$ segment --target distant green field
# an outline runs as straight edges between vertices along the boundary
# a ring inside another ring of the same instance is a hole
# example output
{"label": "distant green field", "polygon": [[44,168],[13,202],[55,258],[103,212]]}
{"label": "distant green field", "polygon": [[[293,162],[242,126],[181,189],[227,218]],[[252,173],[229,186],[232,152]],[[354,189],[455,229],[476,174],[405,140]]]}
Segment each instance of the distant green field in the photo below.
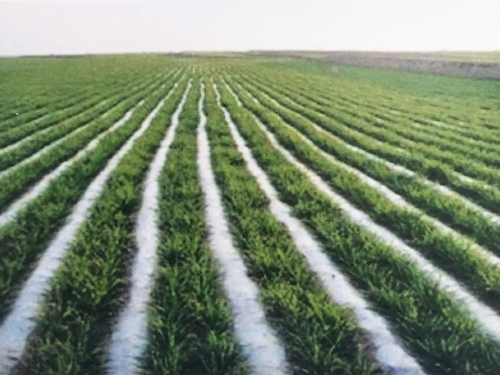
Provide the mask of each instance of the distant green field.
{"label": "distant green field", "polygon": [[[342,66],[313,59],[245,54],[219,55],[125,55],[0,59],[0,374],[230,374],[499,375],[500,359],[500,81]],[[452,53],[449,57],[460,61],[464,55]]]}

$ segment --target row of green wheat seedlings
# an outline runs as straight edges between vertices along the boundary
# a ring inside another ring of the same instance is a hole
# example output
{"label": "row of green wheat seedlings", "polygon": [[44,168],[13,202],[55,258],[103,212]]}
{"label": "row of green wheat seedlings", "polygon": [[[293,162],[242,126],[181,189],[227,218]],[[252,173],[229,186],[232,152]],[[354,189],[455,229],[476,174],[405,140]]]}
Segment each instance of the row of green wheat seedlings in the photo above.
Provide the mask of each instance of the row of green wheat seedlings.
{"label": "row of green wheat seedlings", "polygon": [[[498,267],[500,260],[488,251],[449,228],[434,218],[427,216],[383,185],[355,169],[335,159],[321,150],[300,132],[276,117],[262,115],[263,111],[256,111],[286,144],[290,145],[299,156],[317,169],[320,173],[333,182],[335,187],[355,201],[358,206],[364,207],[374,219],[389,227],[415,246],[449,270],[473,286],[473,290],[486,298],[495,306],[497,292],[494,286],[498,277]],[[487,218],[473,211],[469,211],[469,220],[476,219],[482,226],[475,234],[493,250],[497,250],[495,243],[491,241],[491,234],[499,232],[498,224],[489,222]],[[328,143],[322,135],[309,131],[308,135],[323,147]],[[454,201],[447,202],[447,197],[443,195],[441,205],[453,207]],[[426,201],[433,192],[424,190],[420,200]],[[455,214],[459,215],[464,208],[458,204]],[[360,183],[370,187],[359,190]],[[331,145],[326,150],[331,151],[335,147]],[[414,190],[414,197],[418,193]],[[407,224],[401,225],[401,221]]]}
{"label": "row of green wheat seedlings", "polygon": [[[377,225],[364,213],[356,209],[341,197],[334,193],[328,185],[304,165],[300,163],[289,153],[276,143],[272,135],[261,125],[260,125],[271,143],[285,155],[287,160],[299,168],[313,181],[316,186],[336,204],[340,205],[342,210],[350,219],[359,224],[374,235],[381,242],[387,244],[388,248],[395,250],[402,255],[403,259],[410,258],[413,264],[410,268],[416,267],[420,270],[416,273],[420,275],[422,273],[430,277],[432,281],[426,284],[428,288],[433,289],[435,282],[442,289],[461,300],[466,302],[464,307],[473,313],[474,318],[478,320],[483,329],[498,340],[498,334],[493,327],[492,320],[500,320],[495,312],[483,305],[467,292],[453,279],[438,269],[422,257],[413,249],[404,244],[401,240],[385,229]],[[405,312],[411,315],[404,317],[396,318],[401,306],[394,305],[395,301],[391,301],[393,310],[389,315],[393,323],[399,331],[403,331],[407,336],[408,330],[417,332],[416,327],[410,328],[413,324],[422,328],[427,325],[432,326],[428,320],[436,319],[437,321],[451,319],[446,323],[442,322],[441,324],[454,326],[458,322],[449,316],[445,317],[451,310],[446,311],[444,306],[437,309],[435,307],[429,308],[437,314],[438,310],[440,314],[432,317],[426,317],[425,314],[420,314],[415,311],[411,314],[411,309]],[[414,338],[403,335],[405,342],[409,343],[413,350],[422,354],[422,361],[432,368],[434,366],[441,366],[435,361],[436,347],[432,346],[425,348],[426,345],[418,344],[420,338],[416,337]],[[446,343],[451,347],[455,346],[456,335],[467,337],[470,327],[476,325],[462,313],[458,313],[461,315],[462,322],[459,327],[453,328],[454,332],[454,336],[449,336],[449,333],[441,332],[443,336],[436,339],[441,343]],[[465,369],[469,366],[468,361],[475,361],[475,357],[470,354],[477,349],[473,344],[468,348],[471,352],[463,358],[460,359],[460,352],[455,350],[455,359],[457,368]],[[378,293],[373,290],[374,286],[372,284],[369,288],[364,290],[372,299],[379,300],[386,293],[382,291],[386,286],[384,285]],[[481,366],[489,367],[488,351],[498,351],[494,344],[490,343],[488,349],[482,354],[486,356],[477,362],[485,361]],[[399,256],[385,252],[384,256],[377,256],[378,262],[386,262],[390,260],[395,261]],[[346,270],[355,278],[358,285],[362,285],[371,282],[366,280],[347,268]],[[458,305],[450,301],[445,302],[448,298],[443,296],[433,302],[439,305],[445,304],[450,304],[455,306],[453,309],[459,310]],[[378,273],[377,277],[391,285],[388,269]],[[251,125],[245,122],[239,130],[246,132],[249,137],[256,137],[256,135],[252,135]],[[322,229],[312,227],[311,230],[328,242],[331,238],[322,233]],[[281,194],[293,194],[295,187],[289,181],[290,187],[284,184],[280,185],[286,191]],[[422,276],[418,276],[410,270],[411,277],[407,273],[406,277],[419,279],[418,284],[423,283]],[[314,206],[311,201],[311,207],[305,209],[303,205],[295,210],[302,211],[314,210]],[[396,266],[397,262],[390,269],[399,269],[401,272],[401,266]],[[354,270],[359,269],[360,265],[357,263],[353,266]],[[450,355],[452,352],[444,352],[440,353],[444,356]],[[254,148],[259,149],[258,143],[253,142]],[[234,106],[230,109],[234,114],[237,110]],[[413,300],[413,304],[418,305],[421,301]],[[372,278],[373,276],[368,273],[363,277]],[[405,282],[400,279],[397,284],[404,284]],[[335,257],[342,256],[336,253],[332,253]],[[413,288],[408,286],[407,294]],[[447,358],[442,358],[444,364],[447,362]],[[484,338],[479,339],[480,335],[475,337],[479,340],[484,340]],[[272,168],[279,168],[277,164]],[[267,159],[265,164],[270,165]],[[409,323],[409,319],[415,322]],[[402,318],[403,322],[397,320]],[[429,356],[435,358],[430,360]],[[329,216],[325,211],[324,215]],[[326,206],[322,206],[324,211]],[[335,221],[334,217],[330,220]],[[322,226],[316,221],[317,225]],[[290,198],[294,202],[294,198]],[[387,299],[384,303],[388,303]]]}
{"label": "row of green wheat seedlings", "polygon": [[[335,105],[331,104],[332,108],[340,109],[340,107],[347,113],[356,117],[372,122],[375,120],[378,126],[403,137],[410,143],[418,143],[422,142],[431,145],[435,145],[444,150],[452,150],[466,151],[480,160],[483,159],[487,164],[488,160],[495,164],[496,159],[494,153],[494,143],[500,141],[497,132],[492,132],[485,129],[475,133],[469,130],[464,134],[460,134],[462,129],[447,125],[438,121],[430,120],[426,121],[417,119],[416,121],[413,116],[404,113],[380,112],[383,109],[375,110],[369,107],[357,106],[350,106],[349,104]],[[480,150],[464,149],[465,145],[483,148]]]}
{"label": "row of green wheat seedlings", "polygon": [[[280,106],[281,102],[278,106],[278,112],[288,120],[296,122],[298,117],[303,122],[309,122],[316,129],[326,135],[339,146],[344,149],[347,148],[352,151],[351,154],[356,153],[360,154],[375,161],[374,165],[382,163],[392,171],[399,174],[403,178],[410,177],[414,182],[416,173],[406,168],[388,161],[350,144],[344,140],[330,133],[333,128],[333,124],[326,127],[321,127],[317,124],[311,121],[310,117],[304,117],[300,114]],[[460,191],[465,189],[464,194],[482,204],[495,207],[500,200],[498,189],[491,187],[483,187],[477,182],[472,181],[472,186],[468,182],[465,187],[461,182],[454,181],[450,184]],[[449,195],[455,199],[461,199],[466,206],[467,210],[480,211],[491,220],[498,221],[495,215],[485,209],[480,207],[438,183],[432,183],[428,180],[422,179],[419,184],[425,184],[442,194]],[[378,169],[371,167],[364,171],[369,174],[371,169]],[[293,119],[290,119],[290,114],[292,114]],[[366,146],[367,142],[362,145]],[[302,110],[307,111],[303,107]]]}
{"label": "row of green wheat seedlings", "polygon": [[[414,121],[414,125],[421,125],[430,130],[438,128],[448,130],[453,130],[469,138],[488,143],[492,143],[494,139],[498,139],[500,135],[500,131],[493,110],[491,115],[485,116],[478,113],[477,107],[471,106],[464,106],[464,101],[450,106],[446,106],[440,97],[438,102],[431,105],[415,105],[415,100],[421,102],[424,98],[402,98],[398,94],[392,108],[380,101],[379,96],[365,97],[360,101],[354,99],[352,95],[347,95],[341,103],[356,108],[363,107],[371,111],[372,115],[391,121],[407,120],[409,119]],[[323,96],[327,100],[332,100],[332,96],[326,93],[332,88],[323,87],[317,91],[319,97]],[[365,92],[360,96],[366,95],[370,96],[373,93]],[[405,106],[408,102],[411,107],[409,109]],[[359,92],[353,95],[361,95]]]}
{"label": "row of green wheat seedlings", "polygon": [[[332,103],[357,109],[370,110],[373,116],[388,120],[413,120],[418,124],[434,128],[438,127],[457,131],[468,137],[492,143],[491,136],[498,139],[499,129],[490,124],[486,126],[476,123],[479,119],[472,115],[470,108],[457,105],[445,107],[443,102],[436,103],[431,106],[427,105],[423,107],[415,105],[415,97],[406,97],[398,92],[396,107],[389,107],[385,102],[380,91],[371,90],[365,85],[360,89],[350,82],[345,86],[338,87],[339,82],[324,82],[309,76],[306,81],[302,80],[301,84],[306,85],[313,98],[324,103]],[[294,80],[287,75],[280,78],[273,74],[273,80],[268,82],[285,84]],[[494,115],[487,118],[482,118],[479,120],[497,123]],[[405,103],[411,103],[411,109],[405,107]],[[452,121],[453,124],[444,123],[443,121]],[[418,98],[418,102],[422,102],[424,98]],[[437,107],[440,112],[435,112]],[[446,116],[450,120],[445,120]]]}
{"label": "row of green wheat seedlings", "polygon": [[26,346],[26,340],[35,327],[34,319],[39,311],[43,298],[49,287],[53,275],[59,267],[80,228],[87,218],[95,201],[101,194],[110,175],[131,149],[136,141],[146,132],[156,114],[168,99],[169,95],[159,102],[154,109],[142,123],[140,127],[112,157],[87,188],[84,195],[80,199],[74,208],[66,224],[51,241],[48,247],[43,254],[36,268],[22,288],[10,312],[4,320],[0,329],[0,354],[5,357],[0,359],[0,363],[4,363],[3,373],[7,373],[16,363],[20,358]]}
{"label": "row of green wheat seedlings", "polygon": [[[149,80],[139,85],[128,85],[117,90],[116,88],[110,93],[97,98],[97,105],[93,101],[90,103],[84,103],[81,109],[72,115],[62,114],[54,114],[51,118],[50,126],[40,126],[40,124],[27,124],[14,130],[22,130],[13,135],[10,131],[1,138],[7,141],[10,136],[15,135],[16,142],[12,143],[6,147],[0,149],[0,177],[9,173],[9,168],[24,159],[26,163],[30,154],[33,158],[37,154],[45,152],[55,147],[62,142],[66,138],[81,131],[91,121],[100,116],[105,117],[110,110],[115,106],[124,101],[124,93],[131,95],[143,91],[149,85],[153,91],[155,85]],[[165,79],[153,81],[160,82]]]}
{"label": "row of green wheat seedlings", "polygon": [[[427,126],[420,123],[414,122],[407,118],[401,116],[394,118],[389,114],[377,113],[371,114],[368,109],[362,107],[350,108],[343,106],[332,105],[330,102],[331,109],[344,112],[354,120],[358,118],[362,121],[368,123],[376,122],[376,126],[370,128],[370,132],[375,138],[386,140],[390,139],[393,143],[403,149],[409,148],[426,153],[429,147],[435,146],[442,151],[447,151],[469,157],[489,166],[496,167],[500,166],[500,159],[497,154],[495,145],[500,139],[497,135],[483,131],[481,134],[484,140],[471,139],[470,135],[459,135],[455,129],[440,129],[437,125],[433,124]],[[421,148],[420,145],[425,145],[425,148]]]}
{"label": "row of green wheat seedlings", "polygon": [[[370,150],[375,153],[399,163],[403,163],[410,168],[416,168],[423,173],[434,174],[433,178],[449,179],[458,178],[463,182],[468,182],[470,177],[484,180],[490,183],[500,182],[500,176],[495,168],[480,161],[470,160],[462,154],[469,152],[470,148],[458,154],[448,151],[443,151],[431,146],[421,143],[406,144],[403,138],[392,133],[382,132],[377,126],[371,125],[366,121],[332,108],[326,104],[321,105],[311,96],[303,97],[308,93],[292,94],[292,90],[286,90],[286,95],[304,106],[316,111],[313,120],[328,125],[335,122],[335,129],[339,136],[347,137],[350,141]],[[290,107],[308,116],[312,114],[306,110],[297,108],[295,103]],[[392,147],[384,148],[380,142]],[[292,104],[288,100],[287,107]],[[411,153],[405,150],[411,148]],[[265,90],[269,92],[269,86]],[[445,168],[442,164],[448,164]]]}
{"label": "row of green wheat seedlings", "polygon": [[[105,99],[114,97],[119,95],[125,87],[118,87],[114,86],[103,92],[97,91],[91,94],[84,101],[80,100],[75,104],[70,98],[68,101],[68,107],[60,110],[49,113],[41,118],[32,121],[22,122],[16,126],[7,129],[1,132],[0,151],[3,153],[14,148],[18,147],[17,143],[24,139],[29,139],[33,136],[46,133],[52,127],[63,121],[69,120],[78,115],[87,113],[90,109],[102,107],[106,103]],[[135,87],[127,83],[126,88]],[[138,81],[133,83],[137,85]],[[106,111],[105,108],[101,110]]]}
{"label": "row of green wheat seedlings", "polygon": [[[35,108],[31,109],[19,107],[14,107],[8,108],[10,114],[10,118],[0,119],[0,132],[3,133],[22,125],[38,123],[36,124],[44,124],[45,122],[50,120],[54,113],[65,113],[68,115],[77,111],[81,103],[89,100],[89,98],[97,97],[98,99],[100,91],[87,90],[87,92],[81,92],[72,97],[68,98],[68,93],[57,93],[52,95],[48,95],[44,98],[51,104],[52,109],[43,108]],[[9,102],[7,105],[12,106]]]}
{"label": "row of green wheat seedlings", "polygon": [[[25,278],[30,266],[57,231],[64,223],[65,219],[84,191],[88,180],[94,177],[113,153],[115,149],[127,139],[151,109],[158,97],[171,88],[174,83],[170,83],[168,87],[157,92],[145,100],[143,106],[136,106],[133,114],[128,122],[118,121],[108,132],[113,120],[108,119],[110,123],[102,128],[103,133],[96,139],[89,139],[90,143],[69,163],[64,163],[46,176],[29,193],[20,197],[14,205],[2,215],[2,225],[0,229],[0,251],[3,261],[2,281],[0,291],[2,298],[2,304],[0,308],[0,316],[4,316],[11,300],[12,293]],[[94,147],[98,142],[101,147]]]}
{"label": "row of green wheat seedlings", "polygon": [[[52,81],[51,84],[43,86],[45,92],[35,91],[31,90],[19,96],[13,95],[9,91],[9,87],[3,87],[10,99],[1,101],[0,108],[0,133],[6,129],[13,128],[29,122],[44,122],[54,112],[67,109],[70,113],[74,104],[80,103],[90,97],[109,90],[110,85],[105,82],[99,82],[94,85],[77,84],[73,85],[74,90],[70,89],[67,85],[52,85]],[[157,73],[159,79],[162,73]]]}
{"label": "row of green wheat seedlings", "polygon": [[103,115],[96,118],[65,136],[45,147],[28,158],[17,164],[0,174],[0,180],[3,184],[0,188],[0,207],[8,211],[8,204],[12,205],[14,200],[21,194],[33,188],[32,185],[38,182],[42,176],[69,158],[79,158],[76,155],[85,143],[90,141],[101,132],[106,130],[114,121],[116,121],[132,108],[136,103],[147,95],[150,90],[156,91],[165,87],[159,87],[162,81],[158,83],[144,87],[139,91],[134,93],[129,97],[122,100],[123,101],[110,109]]}

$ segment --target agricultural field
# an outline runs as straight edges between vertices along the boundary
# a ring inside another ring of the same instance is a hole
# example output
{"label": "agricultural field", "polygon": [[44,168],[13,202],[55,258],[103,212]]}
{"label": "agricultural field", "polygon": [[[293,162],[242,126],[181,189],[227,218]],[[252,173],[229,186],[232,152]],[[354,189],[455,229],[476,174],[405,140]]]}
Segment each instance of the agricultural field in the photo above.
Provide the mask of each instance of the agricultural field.
{"label": "agricultural field", "polygon": [[345,51],[253,51],[256,55],[280,57],[288,57],[313,59],[345,66],[355,66],[377,68],[413,72],[482,78],[500,79],[500,52],[496,51],[484,52],[453,52],[449,51],[433,52],[387,52]]}
{"label": "agricultural field", "polygon": [[231,55],[131,55],[0,59],[0,375],[42,374],[297,375],[498,375],[500,371],[500,87],[499,81],[338,66],[318,59],[237,54]]}

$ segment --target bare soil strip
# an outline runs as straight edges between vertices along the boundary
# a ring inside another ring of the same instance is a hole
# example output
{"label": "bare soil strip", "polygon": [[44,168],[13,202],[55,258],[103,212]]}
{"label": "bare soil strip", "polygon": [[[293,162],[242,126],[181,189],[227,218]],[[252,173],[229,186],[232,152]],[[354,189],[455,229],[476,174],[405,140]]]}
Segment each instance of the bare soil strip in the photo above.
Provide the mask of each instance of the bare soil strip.
{"label": "bare soil strip", "polygon": [[348,217],[353,221],[369,232],[375,235],[379,240],[414,262],[417,267],[426,275],[438,284],[444,291],[448,292],[461,303],[478,322],[485,333],[489,334],[495,341],[500,342],[500,318],[495,311],[482,303],[461,286],[459,282],[435,266],[417,251],[404,243],[401,239],[385,228],[373,222],[367,214],[351,205],[348,201],[333,191],[326,183],[326,182],[300,162],[278,143],[273,134],[269,132],[259,119],[254,116],[255,121],[266,135],[275,148],[281,152],[286,159],[306,175],[317,188],[336,204],[344,213]]}
{"label": "bare soil strip", "polygon": [[81,200],[76,205],[66,224],[56,236],[43,255],[34,271],[21,290],[11,311],[0,327],[0,375],[7,375],[16,364],[23,354],[29,334],[34,331],[35,325],[34,319],[43,301],[44,296],[48,289],[50,281],[61,263],[80,227],[89,214],[95,200],[99,197],[110,174],[122,159],[132,147],[137,139],[147,130],[151,122],[165,102],[172,91],[163,99],[143,122],[141,126],[126,143],[111,159],[106,166],[90,184]]}
{"label": "bare soil strip", "polygon": [[[233,122],[229,113],[220,103],[220,98],[218,95],[219,103],[238,149],[245,161],[248,169],[256,179],[259,185],[266,195],[270,202],[270,210],[275,217],[286,226],[296,246],[307,260],[312,270],[316,274],[334,302],[353,311],[361,328],[369,333],[374,343],[377,360],[385,370],[394,375],[423,375],[424,373],[414,358],[407,354],[392,334],[386,321],[380,316],[372,311],[368,304],[324,253],[320,246],[299,220],[292,216],[290,207],[279,200],[278,194],[270,182],[267,176],[257,163]],[[215,92],[219,94],[214,86]]]}
{"label": "bare soil strip", "polygon": [[283,375],[288,374],[288,367],[285,357],[284,349],[266,320],[264,310],[259,301],[258,290],[256,286],[247,275],[247,271],[242,259],[233,243],[223,209],[219,191],[216,184],[210,161],[210,147],[206,130],[206,117],[203,110],[204,91],[199,102],[200,122],[198,129],[198,163],[206,207],[207,224],[209,228],[209,242],[213,255],[219,266],[224,290],[231,304],[234,316],[235,333],[241,344],[244,354],[248,359],[255,375]]}
{"label": "bare soil strip", "polygon": [[[19,211],[27,204],[41,194],[46,189],[50,182],[56,178],[80,159],[84,157],[89,152],[97,147],[102,139],[108,134],[123,126],[131,117],[135,108],[133,108],[126,113],[122,118],[106,131],[102,133],[89,143],[88,143],[86,147],[78,152],[75,156],[59,165],[56,169],[51,172],[44,177],[28,192],[18,199],[18,200],[11,204],[9,208],[0,215],[0,228],[14,219]],[[137,105],[142,105],[142,102]]]}
{"label": "bare soil strip", "polygon": [[191,88],[191,82],[189,82],[181,101],[173,115],[171,124],[155,156],[145,181],[142,205],[138,214],[135,232],[138,250],[132,268],[130,298],[125,309],[120,315],[111,339],[109,354],[110,361],[108,373],[116,375],[125,374],[139,374],[140,370],[136,360],[141,356],[147,343],[147,309],[151,291],[154,271],[157,262],[158,234],[157,218],[159,191],[158,179],[167,159],[167,154],[175,136],[175,132],[179,123],[179,117]]}
{"label": "bare soil strip", "polygon": [[[449,196],[458,199],[469,208],[474,210],[482,215],[493,223],[500,225],[500,216],[480,206],[458,193],[445,186],[421,177],[421,181],[427,185],[433,187],[437,193]],[[315,130],[316,130],[342,144],[349,149],[363,155],[368,158],[378,161],[384,164],[393,171],[412,177],[416,176],[417,173],[404,167],[391,162],[351,144],[332,134],[315,123],[311,122]],[[454,174],[464,182],[470,184],[476,184],[480,182],[457,172],[456,172]],[[280,103],[266,94],[262,93],[265,96],[277,106],[283,107]],[[252,94],[246,90],[244,91],[252,98],[254,98]],[[407,151],[401,149],[402,153]],[[485,184],[484,187],[486,188],[489,186]],[[377,143],[382,144],[382,142]]]}

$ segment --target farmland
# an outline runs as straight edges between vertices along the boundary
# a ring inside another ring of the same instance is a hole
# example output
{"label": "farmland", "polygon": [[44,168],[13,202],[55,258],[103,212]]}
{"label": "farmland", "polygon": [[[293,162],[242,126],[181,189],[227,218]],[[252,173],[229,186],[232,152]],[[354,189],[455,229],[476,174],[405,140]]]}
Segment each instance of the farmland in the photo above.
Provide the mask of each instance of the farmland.
{"label": "farmland", "polygon": [[500,81],[337,66],[330,62],[289,57],[234,54],[194,56],[132,55],[0,59],[0,374],[155,374],[302,375],[311,374],[402,375],[499,375],[500,363]]}

